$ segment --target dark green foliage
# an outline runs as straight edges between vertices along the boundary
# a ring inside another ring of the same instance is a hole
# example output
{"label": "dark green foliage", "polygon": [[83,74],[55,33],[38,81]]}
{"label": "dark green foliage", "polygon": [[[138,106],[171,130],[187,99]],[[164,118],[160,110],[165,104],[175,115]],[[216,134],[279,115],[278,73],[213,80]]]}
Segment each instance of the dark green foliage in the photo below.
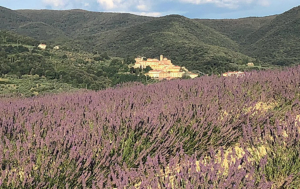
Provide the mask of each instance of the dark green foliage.
{"label": "dark green foliage", "polygon": [[[96,61],[101,61],[110,60],[110,58],[106,52],[104,53],[103,53],[100,55],[95,55],[93,59]],[[96,54],[98,54],[97,52]]]}
{"label": "dark green foliage", "polygon": [[[162,53],[172,60],[174,64],[185,66],[189,69],[194,69],[201,70],[203,66],[200,64],[210,61],[211,57],[217,53],[234,61],[238,61],[247,57],[237,52],[239,48],[238,44],[215,30],[196,21],[177,15],[172,15],[158,18],[144,17],[129,14],[97,13],[77,10],[67,11],[61,11],[39,10],[35,11],[29,10],[20,10],[15,13],[24,15],[32,21],[27,21],[21,26],[17,32],[42,40],[47,39],[59,43],[64,44],[62,48],[75,52],[80,50],[94,52],[95,56],[92,58],[96,61],[104,61],[109,59],[108,55],[126,58],[123,63],[128,64],[134,63],[134,57],[141,55],[149,57],[156,57]],[[57,22],[58,18],[61,21]],[[8,26],[7,29],[12,29]],[[221,62],[227,64],[228,62]]]}
{"label": "dark green foliage", "polygon": [[182,76],[182,79],[191,79],[191,77],[189,75],[185,74]]}
{"label": "dark green foliage", "polygon": [[197,20],[197,21],[215,29],[240,44],[241,52],[247,55],[261,60],[264,65],[271,64],[277,66],[288,66],[298,64],[300,59],[298,46],[300,33],[299,31],[300,23],[299,21],[300,17],[299,11],[300,7],[296,7],[280,15],[257,18],[230,19],[226,20]]}
{"label": "dark green foliage", "polygon": [[122,61],[118,59],[113,59],[110,64],[111,68],[112,66],[119,67],[122,65]]}
{"label": "dark green foliage", "polygon": [[[33,91],[25,91],[31,89],[32,85],[25,82],[26,78],[35,75],[33,78],[40,77],[40,81],[47,83],[56,83],[58,87],[66,83],[70,85],[74,88],[82,88],[86,89],[99,90],[114,86],[115,85],[127,82],[133,82],[137,81],[145,83],[147,82],[147,78],[141,74],[134,73],[130,74],[129,66],[132,62],[132,58],[128,58],[124,59],[118,58],[111,59],[106,52],[100,54],[95,56],[87,53],[81,53],[73,51],[72,53],[64,50],[57,51],[49,49],[45,50],[40,50],[27,44],[6,43],[0,46],[0,77],[12,77],[18,79],[18,83],[24,79],[24,89],[11,92],[17,89],[10,89],[9,85],[4,80],[2,84],[8,85],[9,90],[3,90],[0,94],[6,94],[10,92],[27,96],[31,96],[33,94],[43,94],[40,89]],[[56,91],[56,87],[51,85],[53,87],[46,88],[45,91]],[[90,61],[97,56],[102,60],[100,62]],[[69,91],[64,86],[61,91]],[[16,34],[20,39],[22,37]],[[46,80],[41,79],[41,78],[45,78]]]}
{"label": "dark green foliage", "polygon": [[122,83],[131,82],[137,82],[135,81],[145,83],[147,82],[147,80],[146,76],[142,75],[140,76],[128,74],[117,74],[116,76],[115,74],[113,81],[113,85],[122,84]]}
{"label": "dark green foliage", "polygon": [[259,57],[262,61],[277,65],[281,65],[286,66],[294,64],[298,64],[300,58],[298,45],[300,41],[299,39],[300,33],[299,31],[300,27],[300,16],[299,11],[300,7],[296,7],[292,9],[280,15],[279,15],[270,22],[251,34],[247,37],[245,42],[247,46],[245,50],[249,52],[248,54],[252,56]]}
{"label": "dark green foliage", "polygon": [[7,58],[7,55],[4,49],[1,49],[0,53],[0,57],[3,58]]}
{"label": "dark green foliage", "polygon": [[19,79],[18,77],[14,76],[6,76],[4,79],[0,80],[0,97],[4,96],[8,97],[19,96],[23,96],[27,97],[46,94],[49,93],[58,93],[70,91],[74,91],[79,90],[74,88],[69,84],[58,82],[55,80],[50,80],[44,77],[40,77],[37,75],[24,75]]}
{"label": "dark green foliage", "polygon": [[146,73],[147,73],[151,70],[153,69],[149,66],[148,66],[143,70],[145,74]]}
{"label": "dark green foliage", "polygon": [[245,37],[253,32],[257,30],[261,27],[271,22],[276,16],[268,16],[266,17],[252,17],[237,19],[196,19],[196,21],[212,28],[240,44],[243,44],[245,41]]}
{"label": "dark green foliage", "polygon": [[[0,30],[0,44],[8,44],[13,43],[21,45],[24,44],[32,46],[38,44],[38,41],[30,37],[18,35],[12,32],[4,30]],[[2,24],[1,26],[3,26]]]}
{"label": "dark green foliage", "polygon": [[96,61],[104,60],[99,56],[95,56],[93,59]]}
{"label": "dark green foliage", "polygon": [[[139,76],[150,70],[142,70],[130,69],[135,57],[140,56],[156,58],[161,54],[170,59],[176,65],[183,66],[190,70],[197,70],[203,74],[220,74],[227,71],[235,71],[260,70],[272,67],[287,66],[298,64],[300,59],[298,43],[299,39],[299,6],[280,15],[257,18],[253,17],[240,19],[214,20],[189,19],[178,15],[171,15],[157,18],[115,13],[98,13],[79,10],[62,11],[42,10],[24,10],[14,11],[0,7],[1,23],[0,29],[12,30],[18,33],[36,38],[21,36],[8,31],[0,31],[0,42],[6,47],[0,49],[0,56],[5,58],[4,62],[12,62],[21,61],[16,57],[7,55],[26,52],[33,54],[42,54],[46,61],[56,72],[46,76],[58,79],[62,75],[56,73],[64,70],[66,74],[62,77],[64,81],[70,82],[74,85],[88,88],[96,81],[95,77],[108,77],[112,84],[120,78],[113,78],[120,73],[130,73]],[[59,57],[47,50],[42,53],[35,47],[40,43],[36,40],[46,43],[50,49],[57,44],[61,44],[61,50],[71,52],[58,55]],[[69,75],[70,71],[78,72],[77,69],[83,70],[89,76],[83,80]],[[73,58],[74,54],[82,54],[86,52],[94,52],[92,56],[85,59],[81,57]],[[39,66],[34,71],[39,75],[45,75],[45,70]],[[1,73],[9,73],[9,65],[2,65]],[[28,72],[29,69],[13,71],[19,76]],[[109,66],[110,56],[121,57],[125,59],[112,60],[111,66]],[[245,65],[249,62],[254,62],[257,67],[250,68]],[[94,64],[88,67],[87,64]],[[52,58],[57,59],[52,62]],[[85,82],[93,82],[89,84]]]}
{"label": "dark green foliage", "polygon": [[133,56],[129,57],[131,56],[127,56],[124,60],[124,63],[129,65],[130,64],[134,64],[135,62],[135,58]]}
{"label": "dark green foliage", "polygon": [[62,59],[67,59],[68,58],[66,54],[65,53],[62,57]]}
{"label": "dark green foliage", "polygon": [[102,53],[100,57],[104,60],[110,60],[110,58],[107,53],[108,52],[103,52],[105,53]]}

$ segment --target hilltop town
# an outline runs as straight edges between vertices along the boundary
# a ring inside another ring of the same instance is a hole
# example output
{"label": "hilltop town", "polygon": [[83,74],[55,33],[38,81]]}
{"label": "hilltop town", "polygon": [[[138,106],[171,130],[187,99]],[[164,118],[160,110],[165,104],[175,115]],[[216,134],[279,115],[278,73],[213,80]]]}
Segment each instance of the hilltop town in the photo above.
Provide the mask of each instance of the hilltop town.
{"label": "hilltop town", "polygon": [[164,79],[169,80],[177,78],[181,78],[185,75],[190,76],[188,77],[193,78],[198,77],[198,75],[188,71],[185,67],[176,66],[172,64],[171,60],[168,59],[163,57],[163,55],[160,55],[160,60],[156,59],[152,59],[150,58],[146,59],[146,60],[142,57],[135,58],[135,63],[134,68],[139,68],[144,69],[148,66],[149,66],[153,69],[144,75],[150,76],[150,77],[155,79],[164,80]]}

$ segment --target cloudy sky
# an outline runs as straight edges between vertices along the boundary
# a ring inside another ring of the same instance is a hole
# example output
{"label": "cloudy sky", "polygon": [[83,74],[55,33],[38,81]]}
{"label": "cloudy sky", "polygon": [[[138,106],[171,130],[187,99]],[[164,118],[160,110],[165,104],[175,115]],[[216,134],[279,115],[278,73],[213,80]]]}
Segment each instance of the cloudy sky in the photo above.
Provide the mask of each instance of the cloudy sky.
{"label": "cloudy sky", "polygon": [[83,9],[91,11],[112,12],[126,12],[140,15],[155,16],[160,16],[172,14],[179,14],[191,18],[239,18],[253,16],[264,16],[278,14],[282,13],[300,4],[299,0],[0,0],[0,5],[12,9],[54,9],[58,10],[71,9]]}

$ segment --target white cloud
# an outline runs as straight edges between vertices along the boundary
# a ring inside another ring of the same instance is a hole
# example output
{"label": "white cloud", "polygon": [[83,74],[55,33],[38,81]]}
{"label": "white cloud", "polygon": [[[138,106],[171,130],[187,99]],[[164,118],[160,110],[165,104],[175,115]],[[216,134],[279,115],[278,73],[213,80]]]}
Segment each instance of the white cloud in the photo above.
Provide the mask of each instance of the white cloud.
{"label": "white cloud", "polygon": [[43,0],[43,2],[46,6],[50,6],[54,8],[64,9],[81,8],[85,9],[93,5],[98,4],[98,10],[102,11],[123,12],[131,13],[133,14],[147,16],[151,16],[155,17],[162,16],[162,13],[161,13],[157,11],[153,11],[152,8],[154,2],[151,0]]}
{"label": "white cloud", "polygon": [[[151,16],[160,16],[168,12],[173,13],[172,5],[180,2],[184,4],[193,4],[197,5],[208,4],[213,4],[218,7],[222,7],[228,9],[238,9],[245,6],[259,5],[260,6],[270,6],[272,0],[155,0],[157,1],[149,0],[41,0],[46,6],[50,6],[57,9],[65,9],[82,8],[84,9],[93,8],[93,10],[103,11],[122,12],[129,12],[140,15]],[[163,7],[159,5],[161,4],[168,5]],[[177,8],[173,9],[178,12]],[[183,8],[186,5],[182,5]],[[154,9],[155,6],[158,9]]]}
{"label": "white cloud", "polygon": [[207,3],[215,4],[216,6],[229,8],[232,9],[236,9],[243,5],[252,4],[258,4],[264,6],[269,6],[270,4],[270,0],[178,0],[185,3],[190,3],[199,5],[200,4],[209,4]]}
{"label": "white cloud", "polygon": [[143,4],[140,4],[136,6],[137,9],[141,11],[147,11],[148,9],[147,5]]}
{"label": "white cloud", "polygon": [[271,4],[269,0],[263,0],[259,1],[259,4],[263,6],[270,6],[270,4]]}
{"label": "white cloud", "polygon": [[127,11],[131,10],[136,9],[140,11],[146,11],[146,12],[150,11],[152,6],[151,6],[153,2],[150,0],[97,0],[100,6],[106,10],[118,10]]}
{"label": "white cloud", "polygon": [[70,0],[43,0],[43,3],[47,5],[49,5],[55,7],[65,7],[69,1]]}
{"label": "white cloud", "polygon": [[96,0],[43,0],[41,1],[45,4],[43,5],[54,7],[52,8],[65,9],[72,9],[77,8],[75,9],[81,8],[85,9],[91,5],[91,3],[96,2]]}
{"label": "white cloud", "polygon": [[157,17],[162,16],[162,13],[158,12],[136,12],[138,13],[133,13],[135,14],[144,16]]}
{"label": "white cloud", "polygon": [[106,9],[113,9],[117,7],[117,6],[121,4],[121,0],[98,0],[96,1]]}

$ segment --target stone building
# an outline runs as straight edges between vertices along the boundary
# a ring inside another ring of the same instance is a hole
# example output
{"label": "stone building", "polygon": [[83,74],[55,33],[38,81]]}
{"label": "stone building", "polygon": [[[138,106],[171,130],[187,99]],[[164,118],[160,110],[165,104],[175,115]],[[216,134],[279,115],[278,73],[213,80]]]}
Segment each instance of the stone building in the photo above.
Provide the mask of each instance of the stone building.
{"label": "stone building", "polygon": [[38,47],[39,48],[43,50],[45,50],[47,46],[46,44],[39,44]]}
{"label": "stone building", "polygon": [[161,80],[166,79],[168,80],[176,78],[181,78],[184,74],[186,72],[180,71],[182,70],[180,66],[176,66],[172,64],[171,60],[167,60],[169,59],[163,57],[163,55],[160,55],[160,59],[151,59],[143,60],[145,59],[141,57],[135,59],[136,63],[135,62],[134,68],[139,68],[143,69],[149,66],[153,69],[146,74],[144,74],[153,78]]}

